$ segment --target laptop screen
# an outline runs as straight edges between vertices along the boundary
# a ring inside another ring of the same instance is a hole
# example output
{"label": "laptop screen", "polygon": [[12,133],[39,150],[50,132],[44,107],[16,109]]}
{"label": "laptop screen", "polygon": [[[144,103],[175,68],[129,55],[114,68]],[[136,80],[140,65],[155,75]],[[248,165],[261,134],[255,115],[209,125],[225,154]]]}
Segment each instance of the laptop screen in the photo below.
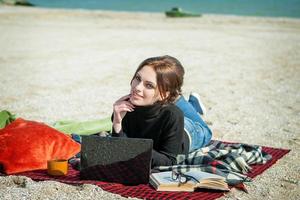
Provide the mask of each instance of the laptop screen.
{"label": "laptop screen", "polygon": [[109,182],[113,182],[122,183],[128,185],[135,185],[149,182],[149,178],[151,167],[151,158],[153,141],[149,139],[115,137],[102,137],[94,135],[90,136],[82,136],[81,155],[81,164],[80,175],[81,179],[90,180],[99,180]]}

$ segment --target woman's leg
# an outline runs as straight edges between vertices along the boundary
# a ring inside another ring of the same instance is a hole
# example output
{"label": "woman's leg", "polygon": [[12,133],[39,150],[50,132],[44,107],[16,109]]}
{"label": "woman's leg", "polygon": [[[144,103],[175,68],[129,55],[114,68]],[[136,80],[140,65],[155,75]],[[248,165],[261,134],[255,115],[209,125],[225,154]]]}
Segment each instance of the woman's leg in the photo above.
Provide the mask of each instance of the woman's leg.
{"label": "woman's leg", "polygon": [[184,114],[185,117],[189,118],[194,121],[197,121],[202,124],[206,124],[205,123],[202,119],[200,115],[190,103],[181,95],[179,99],[175,102],[175,105],[181,109]]}
{"label": "woman's leg", "polygon": [[189,148],[189,152],[191,152],[195,150],[203,147],[208,145],[211,140],[212,136],[212,133],[208,126],[204,126],[197,122],[193,121],[190,119],[186,117],[184,117],[184,129],[189,138],[189,144],[190,144]]}
{"label": "woman's leg", "polygon": [[193,106],[196,111],[197,112],[201,114],[199,115],[205,115],[206,111],[206,109],[202,102],[199,94],[197,93],[192,92],[189,97],[188,102]]}
{"label": "woman's leg", "polygon": [[202,147],[207,145],[210,141],[212,136],[212,132],[211,131],[207,125],[202,119],[200,115],[193,107],[189,102],[187,102],[183,96],[179,96],[181,97],[175,102],[175,105],[181,109],[183,111],[184,115],[184,127],[186,132],[188,133],[191,140],[190,143],[190,148],[189,150],[190,152],[194,150]]}

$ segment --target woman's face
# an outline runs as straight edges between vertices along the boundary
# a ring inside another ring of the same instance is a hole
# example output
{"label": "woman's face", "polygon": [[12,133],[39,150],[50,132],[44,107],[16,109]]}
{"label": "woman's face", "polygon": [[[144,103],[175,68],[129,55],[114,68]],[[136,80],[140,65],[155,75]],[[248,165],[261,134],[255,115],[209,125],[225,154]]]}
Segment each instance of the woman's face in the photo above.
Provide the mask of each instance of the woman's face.
{"label": "woman's face", "polygon": [[140,106],[144,106],[151,105],[160,100],[162,100],[158,90],[156,76],[156,72],[149,66],[144,66],[141,70],[137,72],[131,83],[130,101],[133,105]]}

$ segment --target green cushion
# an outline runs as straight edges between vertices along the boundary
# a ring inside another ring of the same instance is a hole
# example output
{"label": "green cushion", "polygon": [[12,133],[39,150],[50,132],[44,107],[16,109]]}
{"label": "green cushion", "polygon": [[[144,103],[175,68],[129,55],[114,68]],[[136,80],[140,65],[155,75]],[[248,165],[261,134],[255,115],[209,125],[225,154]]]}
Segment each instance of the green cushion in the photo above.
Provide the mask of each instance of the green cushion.
{"label": "green cushion", "polygon": [[110,131],[112,127],[112,123],[110,117],[109,117],[101,119],[80,122],[76,121],[64,120],[58,121],[54,123],[53,127],[58,130],[67,134],[71,134],[73,133],[81,135],[89,135],[97,133],[104,131]]}
{"label": "green cushion", "polygon": [[15,120],[15,115],[12,114],[8,111],[4,110],[0,112],[0,129],[4,128],[6,126]]}

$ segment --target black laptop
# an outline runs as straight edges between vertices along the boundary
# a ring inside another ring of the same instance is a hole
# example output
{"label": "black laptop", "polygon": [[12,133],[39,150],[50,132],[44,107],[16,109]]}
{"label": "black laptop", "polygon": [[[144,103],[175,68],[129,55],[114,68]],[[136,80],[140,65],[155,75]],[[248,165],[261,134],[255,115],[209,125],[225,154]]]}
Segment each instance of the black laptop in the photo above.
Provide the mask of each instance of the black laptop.
{"label": "black laptop", "polygon": [[81,159],[80,178],[86,180],[97,180],[109,182],[121,183],[127,185],[134,185],[148,183],[150,174],[153,142],[151,139],[128,138],[120,137],[102,137],[95,135],[89,136],[82,136],[81,153]]}

